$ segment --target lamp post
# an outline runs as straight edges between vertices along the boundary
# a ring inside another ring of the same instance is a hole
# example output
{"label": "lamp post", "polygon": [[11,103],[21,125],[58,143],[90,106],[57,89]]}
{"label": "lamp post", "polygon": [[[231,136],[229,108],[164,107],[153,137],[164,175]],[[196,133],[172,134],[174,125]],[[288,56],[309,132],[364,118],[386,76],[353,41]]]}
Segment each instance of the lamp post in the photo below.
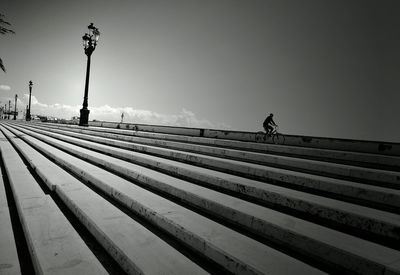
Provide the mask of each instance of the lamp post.
{"label": "lamp post", "polygon": [[15,101],[14,112],[14,116],[13,120],[16,120],[17,112],[17,99],[18,97],[16,93],[15,97]]}
{"label": "lamp post", "polygon": [[7,104],[5,104],[4,107],[4,119],[7,119]]}
{"label": "lamp post", "polygon": [[11,100],[9,100],[9,104],[8,115],[8,119],[10,119],[10,108]]}
{"label": "lamp post", "polygon": [[99,38],[100,33],[98,29],[91,23],[88,27],[89,31],[89,33],[84,33],[86,34],[82,37],[83,41],[84,51],[87,56],[87,66],[86,73],[85,88],[83,106],[81,110],[80,111],[80,120],[79,125],[82,126],[88,126],[89,116],[89,112],[91,112],[87,109],[88,105],[88,97],[89,81],[90,69],[91,55],[95,49]]}
{"label": "lamp post", "polygon": [[31,119],[31,97],[33,82],[31,81],[29,81],[29,109],[27,110],[26,117],[26,121],[30,121]]}

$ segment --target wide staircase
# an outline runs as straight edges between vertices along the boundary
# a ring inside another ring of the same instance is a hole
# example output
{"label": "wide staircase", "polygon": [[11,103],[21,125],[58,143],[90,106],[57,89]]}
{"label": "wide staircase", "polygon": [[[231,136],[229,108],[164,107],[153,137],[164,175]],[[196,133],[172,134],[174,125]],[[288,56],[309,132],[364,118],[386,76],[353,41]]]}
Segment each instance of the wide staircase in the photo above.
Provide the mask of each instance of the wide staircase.
{"label": "wide staircase", "polygon": [[400,144],[297,136],[286,136],[285,144],[255,143],[255,133],[188,128],[96,122],[85,128],[70,124],[11,121],[2,120],[0,124],[1,173],[0,178],[0,274],[285,274],[400,274]]}

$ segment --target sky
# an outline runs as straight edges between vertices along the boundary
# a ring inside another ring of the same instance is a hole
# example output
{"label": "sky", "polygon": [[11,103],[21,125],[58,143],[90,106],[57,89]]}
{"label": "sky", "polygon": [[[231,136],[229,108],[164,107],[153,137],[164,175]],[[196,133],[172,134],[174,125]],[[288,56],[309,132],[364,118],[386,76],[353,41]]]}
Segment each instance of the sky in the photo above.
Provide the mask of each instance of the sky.
{"label": "sky", "polygon": [[32,113],[67,118],[78,116],[83,100],[87,59],[83,50],[82,37],[92,21],[101,33],[98,45],[92,56],[89,91],[90,120],[120,121],[122,111],[126,122],[236,130],[256,132],[262,130],[262,123],[268,114],[273,112],[280,131],[286,134],[400,142],[400,21],[400,1],[394,0],[301,0],[125,0],[103,1],[85,0],[53,1],[2,0],[0,9],[16,34],[0,36],[0,55],[7,69],[6,73],[0,72],[0,107],[18,95],[17,109],[23,111],[27,105],[28,81],[33,80]]}

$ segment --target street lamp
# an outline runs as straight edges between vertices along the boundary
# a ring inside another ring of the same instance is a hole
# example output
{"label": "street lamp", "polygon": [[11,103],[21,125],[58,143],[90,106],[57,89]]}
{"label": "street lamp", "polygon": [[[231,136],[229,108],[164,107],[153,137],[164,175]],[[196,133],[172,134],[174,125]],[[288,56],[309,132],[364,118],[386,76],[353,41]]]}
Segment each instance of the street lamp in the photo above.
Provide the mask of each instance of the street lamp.
{"label": "street lamp", "polygon": [[15,97],[15,101],[14,112],[14,116],[13,120],[16,120],[17,113],[16,109],[17,111],[17,99],[18,97],[16,93]]}
{"label": "street lamp", "polygon": [[89,116],[89,112],[91,112],[87,109],[88,105],[88,97],[89,81],[90,67],[91,55],[95,49],[99,38],[100,34],[99,30],[91,23],[88,27],[89,31],[89,33],[84,33],[86,34],[82,37],[83,41],[84,51],[87,56],[87,66],[86,75],[85,88],[83,106],[81,110],[80,111],[80,120],[79,125],[82,126],[88,126]]}
{"label": "street lamp", "polygon": [[9,100],[9,104],[8,115],[8,119],[10,119],[10,108],[11,100]]}
{"label": "street lamp", "polygon": [[33,82],[31,81],[29,81],[29,109],[27,110],[26,117],[26,121],[30,121],[31,119],[31,97]]}

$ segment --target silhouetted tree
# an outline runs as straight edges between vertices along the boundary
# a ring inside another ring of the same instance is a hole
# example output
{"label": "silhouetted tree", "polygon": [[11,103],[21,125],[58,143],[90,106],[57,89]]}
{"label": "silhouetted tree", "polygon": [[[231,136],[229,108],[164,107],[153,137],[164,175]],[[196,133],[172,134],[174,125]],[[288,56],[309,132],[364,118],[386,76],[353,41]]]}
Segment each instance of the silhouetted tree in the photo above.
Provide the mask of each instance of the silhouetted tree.
{"label": "silhouetted tree", "polygon": [[[0,14],[0,34],[5,35],[10,33],[12,34],[16,33],[13,31],[7,27],[12,25],[8,22],[4,20],[4,15],[2,14]],[[0,59],[0,67],[5,73],[6,71],[6,70],[3,64],[3,62],[1,58]]]}

